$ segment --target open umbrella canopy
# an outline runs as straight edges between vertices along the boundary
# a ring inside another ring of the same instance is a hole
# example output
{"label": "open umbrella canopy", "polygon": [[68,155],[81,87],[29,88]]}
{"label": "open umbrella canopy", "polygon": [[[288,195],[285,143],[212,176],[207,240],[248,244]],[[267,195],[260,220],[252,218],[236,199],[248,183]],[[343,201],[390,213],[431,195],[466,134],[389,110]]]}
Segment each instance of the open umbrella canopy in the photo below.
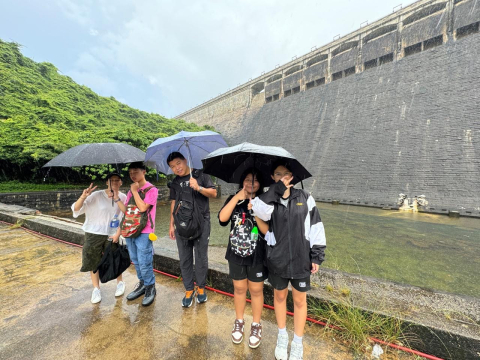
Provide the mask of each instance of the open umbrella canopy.
{"label": "open umbrella canopy", "polygon": [[122,143],[93,143],[89,144],[84,144],[76,146],[60,154],[51,160],[42,167],[72,167],[105,164],[121,164],[140,161],[144,161],[145,157],[145,153],[139,149],[130,145]]}
{"label": "open umbrella canopy", "polygon": [[166,161],[169,154],[173,152],[180,152],[187,160],[190,168],[202,168],[202,164],[201,159],[216,149],[228,146],[220,134],[208,130],[198,132],[190,132],[182,131],[177,134],[168,137],[156,139],[147,149],[145,160],[147,165],[155,167],[161,172],[165,174],[173,174]]}
{"label": "open umbrella canopy", "polygon": [[204,173],[212,175],[230,183],[239,183],[241,176],[246,169],[254,167],[262,176],[265,186],[271,185],[273,181],[270,175],[271,167],[274,162],[278,160],[283,161],[290,168],[294,175],[294,179],[292,183],[296,183],[312,176],[295,157],[287,151],[280,147],[262,146],[245,142],[235,146],[219,149],[211,153],[202,160],[204,167]]}

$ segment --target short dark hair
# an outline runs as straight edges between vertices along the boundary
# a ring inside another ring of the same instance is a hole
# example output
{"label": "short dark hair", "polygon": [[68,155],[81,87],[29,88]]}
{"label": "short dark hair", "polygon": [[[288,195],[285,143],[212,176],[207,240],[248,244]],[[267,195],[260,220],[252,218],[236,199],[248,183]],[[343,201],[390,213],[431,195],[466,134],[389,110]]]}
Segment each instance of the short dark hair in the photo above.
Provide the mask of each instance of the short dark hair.
{"label": "short dark hair", "polygon": [[185,157],[180,152],[177,151],[170,153],[167,158],[168,159],[166,161],[168,166],[170,162],[178,158],[182,159],[180,160],[185,160]]}
{"label": "short dark hair", "polygon": [[288,170],[293,173],[292,169],[291,169],[290,165],[287,160],[280,159],[275,161],[274,161],[271,167],[271,174],[273,177],[276,168],[280,166],[283,166],[287,168],[287,170]]}
{"label": "short dark hair", "polygon": [[253,168],[248,168],[250,169],[245,170],[241,176],[240,179],[239,185],[239,189],[243,189],[243,183],[246,178],[249,174],[251,174],[256,178],[260,185],[259,189],[256,193],[256,196],[263,194],[264,183],[260,172],[257,170]]}
{"label": "short dark hair", "polygon": [[128,169],[128,170],[133,169],[137,169],[146,170],[146,167],[143,162],[133,162],[129,164]]}

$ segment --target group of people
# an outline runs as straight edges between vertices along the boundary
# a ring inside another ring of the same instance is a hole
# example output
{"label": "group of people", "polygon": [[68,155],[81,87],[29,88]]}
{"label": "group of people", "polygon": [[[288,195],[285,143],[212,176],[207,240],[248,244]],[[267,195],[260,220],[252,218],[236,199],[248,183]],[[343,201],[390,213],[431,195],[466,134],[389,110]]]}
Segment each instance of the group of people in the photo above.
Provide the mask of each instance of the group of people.
{"label": "group of people", "polygon": [[[227,199],[218,214],[220,226],[231,226],[225,258],[229,266],[229,274],[233,282],[234,292],[235,318],[231,335],[233,344],[241,344],[244,338],[245,326],[244,314],[246,303],[247,289],[250,293],[253,319],[248,340],[249,348],[258,348],[262,339],[263,284],[266,278],[274,289],[274,305],[278,328],[275,359],[303,359],[302,339],[307,315],[307,292],[310,288],[310,275],[318,272],[319,266],[323,261],[326,244],[324,228],[313,197],[305,191],[293,187],[294,175],[286,162],[278,161],[272,165],[270,176],[274,182],[267,191],[262,191],[266,183],[259,172],[252,168],[245,171],[241,178],[238,191]],[[126,237],[127,248],[134,264],[139,282],[127,296],[127,300],[134,300],[143,295],[142,305],[147,306],[153,302],[156,294],[153,270],[153,246],[149,236],[154,230],[158,190],[145,179],[146,170],[143,163],[133,163],[128,167],[132,184],[127,195],[119,192],[123,179],[116,172],[107,176],[107,190],[93,192],[95,187],[90,186],[72,206],[74,217],[86,213],[86,219],[83,228],[85,232],[81,271],[90,271],[93,287],[91,303],[101,302],[98,273],[93,273],[107,244],[108,221],[113,215],[128,212],[128,205],[134,202],[140,211],[149,214],[147,223],[140,235],[133,238]],[[208,247],[210,232],[210,219],[209,198],[217,197],[217,191],[210,177],[199,170],[190,168],[184,156],[178,152],[173,152],[165,160],[176,176],[169,187],[171,204],[169,237],[177,243],[182,278],[186,293],[181,302],[184,308],[191,307],[195,300],[199,304],[207,302],[206,283],[208,268]],[[289,283],[291,285],[294,305],[294,333],[288,358],[289,337],[286,328],[286,304]],[[125,289],[125,284],[119,275],[115,296],[123,296]],[[115,244],[119,241],[121,229],[111,239]],[[194,227],[199,227],[188,236],[185,229]],[[195,209],[185,217],[180,214]]]}

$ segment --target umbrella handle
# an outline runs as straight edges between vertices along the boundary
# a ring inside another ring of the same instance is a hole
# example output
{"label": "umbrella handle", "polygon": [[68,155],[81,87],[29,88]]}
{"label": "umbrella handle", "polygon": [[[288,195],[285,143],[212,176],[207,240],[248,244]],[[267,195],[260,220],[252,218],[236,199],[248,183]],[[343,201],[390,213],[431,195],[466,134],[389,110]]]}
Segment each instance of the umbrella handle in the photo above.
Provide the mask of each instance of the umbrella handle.
{"label": "umbrella handle", "polygon": [[112,207],[114,207],[114,192],[112,188],[112,185],[111,178],[109,179],[110,185],[110,189],[112,196]]}
{"label": "umbrella handle", "polygon": [[189,162],[190,178],[192,178],[192,174],[191,159],[191,151],[189,145],[188,140],[184,140],[184,142],[187,148],[189,156],[188,157]]}

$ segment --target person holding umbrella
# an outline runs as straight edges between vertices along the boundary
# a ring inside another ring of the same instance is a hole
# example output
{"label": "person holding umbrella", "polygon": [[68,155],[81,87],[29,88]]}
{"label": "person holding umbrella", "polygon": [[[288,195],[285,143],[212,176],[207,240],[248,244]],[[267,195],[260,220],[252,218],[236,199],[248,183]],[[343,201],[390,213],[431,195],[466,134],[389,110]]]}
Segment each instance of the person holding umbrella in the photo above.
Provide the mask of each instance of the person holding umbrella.
{"label": "person holding umbrella", "polygon": [[[210,177],[199,170],[190,168],[184,156],[176,151],[169,154],[166,161],[171,170],[176,176],[170,184],[171,214],[169,235],[172,240],[176,240],[179,253],[181,275],[186,292],[182,302],[182,307],[191,307],[195,296],[199,304],[207,301],[207,295],[205,290],[208,267],[208,247],[210,232],[210,221],[209,198],[217,197],[217,191]],[[194,269],[193,252],[195,248],[195,275],[198,287],[194,288]]]}
{"label": "person holding umbrella", "polygon": [[[116,203],[112,207],[112,198],[118,198],[125,202],[126,195],[119,191],[122,184],[122,179],[119,173],[110,173],[106,179],[107,189],[103,190],[95,191],[97,187],[92,184],[86,189],[75,203],[71,206],[74,219],[85,213],[85,221],[82,227],[85,233],[85,238],[82,253],[82,263],[81,272],[90,272],[92,284],[94,288],[92,292],[91,302],[95,304],[101,301],[101,297],[99,277],[99,272],[94,273],[102,257],[102,254],[108,243],[108,229],[109,223],[115,214],[120,215],[120,210]],[[117,279],[117,288],[114,296],[123,296],[125,289],[125,284],[122,279],[122,274]]]}
{"label": "person holding umbrella", "polygon": [[252,168],[246,170],[240,179],[239,190],[236,194],[229,197],[218,214],[219,221],[221,226],[226,226],[231,222],[231,229],[225,258],[229,264],[229,273],[234,285],[234,299],[236,318],[232,332],[232,342],[239,345],[243,340],[244,326],[244,314],[247,288],[251,296],[253,319],[248,343],[250,348],[257,348],[260,344],[262,337],[261,315],[263,307],[263,284],[268,274],[264,265],[265,241],[259,235],[258,228],[263,235],[267,232],[269,226],[262,221],[257,222],[248,209],[249,201],[259,195],[263,194],[263,184],[260,174]]}
{"label": "person holding umbrella", "polygon": [[277,323],[279,329],[275,351],[276,360],[286,360],[288,355],[288,344],[289,338],[286,329],[286,301],[288,293],[288,284],[291,283],[294,306],[294,337],[291,345],[290,356],[291,360],[303,359],[303,347],[302,340],[307,314],[307,304],[306,293],[310,288],[310,275],[318,272],[320,264],[324,261],[326,242],[324,227],[313,197],[303,190],[293,188],[292,182],[295,176],[289,163],[284,160],[278,160],[271,166],[271,177],[275,182],[266,193],[253,199],[250,206],[257,217],[268,223],[269,227],[265,237],[267,243],[266,252],[267,265],[269,272],[269,282],[274,288],[274,305]]}

